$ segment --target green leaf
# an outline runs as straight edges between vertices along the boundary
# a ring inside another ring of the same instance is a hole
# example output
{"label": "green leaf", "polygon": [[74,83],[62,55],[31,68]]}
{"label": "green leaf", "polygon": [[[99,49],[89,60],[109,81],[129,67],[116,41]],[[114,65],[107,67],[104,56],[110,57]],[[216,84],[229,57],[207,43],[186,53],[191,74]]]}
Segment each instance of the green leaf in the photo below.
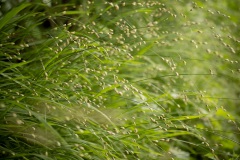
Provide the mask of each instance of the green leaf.
{"label": "green leaf", "polygon": [[181,116],[173,118],[168,119],[174,121],[176,120],[179,121],[185,120],[188,120],[200,118],[205,116],[207,115],[195,115],[193,116]]}
{"label": "green leaf", "polygon": [[15,8],[14,8],[5,15],[0,21],[0,29],[2,29],[12,18],[18,14],[18,12],[19,12],[30,5],[30,3],[23,3],[23,4]]}
{"label": "green leaf", "polygon": [[138,55],[142,55],[147,52],[147,51],[153,47],[153,43],[150,44],[141,49],[138,53]]}
{"label": "green leaf", "polygon": [[120,86],[120,84],[114,84],[116,85],[112,85],[105,88],[99,93],[95,96],[98,97],[103,94],[116,88]]}
{"label": "green leaf", "polygon": [[1,74],[6,71],[11,69],[19,67],[29,63],[33,61],[26,61],[28,62],[23,62],[12,65],[9,67],[5,68],[1,70],[0,69],[0,74]]}

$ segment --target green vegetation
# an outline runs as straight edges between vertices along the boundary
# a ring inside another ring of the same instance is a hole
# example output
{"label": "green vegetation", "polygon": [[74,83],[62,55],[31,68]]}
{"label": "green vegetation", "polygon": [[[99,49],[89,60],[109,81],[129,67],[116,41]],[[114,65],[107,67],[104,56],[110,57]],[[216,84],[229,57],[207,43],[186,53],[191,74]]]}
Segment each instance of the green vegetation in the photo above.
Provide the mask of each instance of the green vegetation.
{"label": "green vegetation", "polygon": [[0,2],[1,6],[0,11],[0,109],[0,159],[47,160],[59,159],[70,160],[135,159],[188,160],[201,159],[208,160],[239,159],[240,149],[240,100],[240,77],[239,58],[240,48],[239,19],[240,13],[238,0],[222,0],[210,1],[196,0],[192,2],[176,0],[169,1],[163,0],[131,0],[125,1],[119,0],[109,1],[101,0],[59,1],[26,1],[18,3],[14,0]]}

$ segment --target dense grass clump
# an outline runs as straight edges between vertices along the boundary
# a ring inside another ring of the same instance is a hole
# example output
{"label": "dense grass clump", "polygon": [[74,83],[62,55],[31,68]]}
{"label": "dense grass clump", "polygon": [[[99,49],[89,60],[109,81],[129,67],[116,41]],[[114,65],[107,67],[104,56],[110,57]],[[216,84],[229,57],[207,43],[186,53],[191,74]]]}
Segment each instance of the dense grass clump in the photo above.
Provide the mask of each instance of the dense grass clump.
{"label": "dense grass clump", "polygon": [[0,78],[0,126],[0,159],[95,159],[174,159],[178,160],[209,159],[221,160],[226,159],[238,159],[240,151],[240,121],[239,98],[240,94],[239,59],[239,8],[236,8],[238,1],[229,1],[214,2],[196,0],[190,3],[186,1],[145,0],[131,1],[107,1],[103,0],[61,1],[25,1],[17,3],[11,0],[1,2],[0,15]]}

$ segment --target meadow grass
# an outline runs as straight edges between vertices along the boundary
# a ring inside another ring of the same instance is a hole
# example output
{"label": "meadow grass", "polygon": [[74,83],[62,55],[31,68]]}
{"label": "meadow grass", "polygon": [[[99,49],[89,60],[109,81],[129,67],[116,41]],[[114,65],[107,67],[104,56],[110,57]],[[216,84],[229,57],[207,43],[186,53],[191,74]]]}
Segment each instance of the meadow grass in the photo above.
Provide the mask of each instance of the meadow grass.
{"label": "meadow grass", "polygon": [[1,54],[0,73],[1,77],[0,102],[0,128],[1,146],[0,159],[127,159],[174,159],[178,160],[205,159],[221,160],[226,159],[238,159],[240,151],[239,144],[239,92],[239,41],[238,24],[239,9],[235,7],[236,1],[220,1],[223,3],[196,0],[190,3],[186,1],[120,1],[82,0],[65,3],[58,1],[40,1],[15,3],[14,1],[1,2],[0,36]]}

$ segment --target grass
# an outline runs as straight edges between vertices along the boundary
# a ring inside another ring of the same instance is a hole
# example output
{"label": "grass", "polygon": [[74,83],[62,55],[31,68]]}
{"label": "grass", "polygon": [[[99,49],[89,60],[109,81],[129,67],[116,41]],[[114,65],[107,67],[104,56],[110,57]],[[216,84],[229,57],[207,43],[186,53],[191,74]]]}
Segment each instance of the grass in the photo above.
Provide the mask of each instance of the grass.
{"label": "grass", "polygon": [[16,4],[12,1],[2,2],[0,25],[1,64],[0,69],[1,78],[0,127],[1,146],[0,159],[167,159],[190,159],[238,159],[240,150],[239,145],[239,86],[239,45],[238,20],[239,12],[233,3],[225,1],[220,4],[209,2],[196,1],[192,3],[176,1],[171,2],[165,1],[142,1],[117,1],[113,2],[103,1],[72,1],[68,3],[35,1]]}

